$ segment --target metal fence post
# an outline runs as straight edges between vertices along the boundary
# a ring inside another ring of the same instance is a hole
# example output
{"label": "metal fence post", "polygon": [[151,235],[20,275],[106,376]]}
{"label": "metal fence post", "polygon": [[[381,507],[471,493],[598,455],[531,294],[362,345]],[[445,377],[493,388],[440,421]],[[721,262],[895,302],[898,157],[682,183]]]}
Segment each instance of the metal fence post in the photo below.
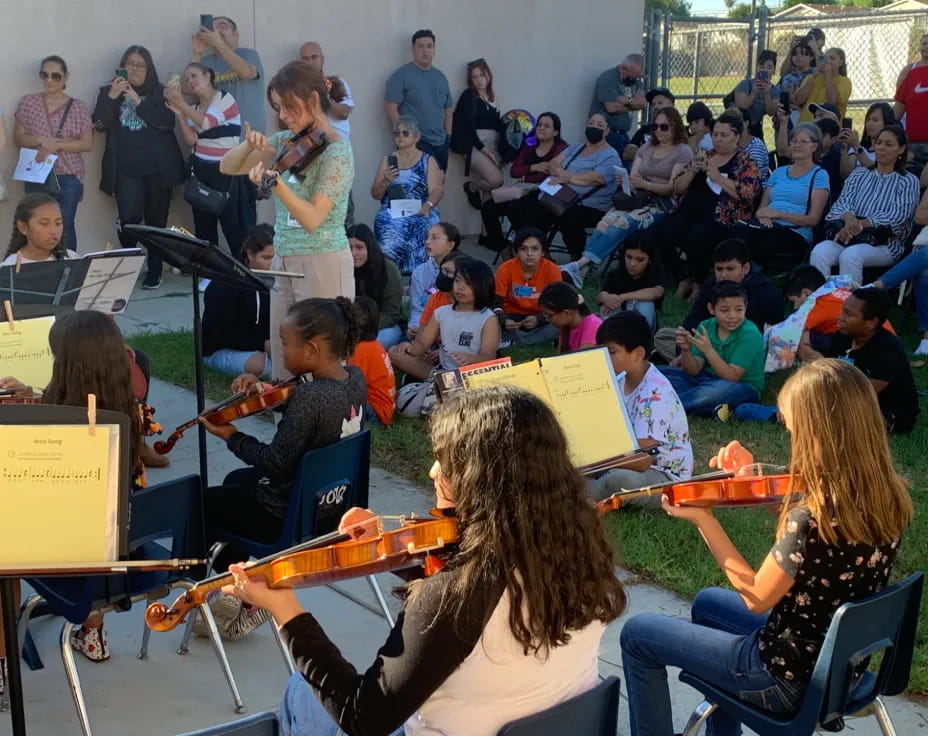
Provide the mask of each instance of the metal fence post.
{"label": "metal fence post", "polygon": [[692,93],[695,98],[698,94],[699,64],[701,56],[701,47],[702,33],[697,29],[695,40],[695,47],[693,63],[692,82]]}
{"label": "metal fence post", "polygon": [[758,43],[757,47],[758,51],[757,55],[767,47],[768,9],[766,5],[762,5],[759,10]]}
{"label": "metal fence post", "polygon": [[661,52],[662,56],[661,60],[662,68],[662,86],[667,86],[669,82],[669,39],[672,22],[672,16],[668,10],[663,16],[663,22]]}

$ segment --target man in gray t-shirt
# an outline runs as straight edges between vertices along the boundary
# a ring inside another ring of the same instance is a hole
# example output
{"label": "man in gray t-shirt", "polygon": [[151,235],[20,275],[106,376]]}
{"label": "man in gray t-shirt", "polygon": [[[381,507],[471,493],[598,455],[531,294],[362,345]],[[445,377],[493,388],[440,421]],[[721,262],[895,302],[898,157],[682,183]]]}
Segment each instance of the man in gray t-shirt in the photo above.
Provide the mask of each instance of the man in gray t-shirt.
{"label": "man in gray t-shirt", "polygon": [[239,47],[239,35],[235,22],[224,16],[215,16],[212,30],[202,29],[193,36],[192,51],[192,62],[200,62],[215,72],[215,86],[233,96],[237,103],[243,123],[247,122],[252,128],[263,132],[266,127],[266,104],[262,63],[256,50]]}
{"label": "man in gray t-shirt", "polygon": [[422,136],[418,144],[419,149],[433,156],[442,170],[446,170],[448,158],[448,139],[451,129],[453,103],[447,78],[440,70],[432,66],[435,47],[435,37],[431,30],[424,29],[416,32],[412,38],[413,61],[397,69],[389,78],[386,85],[385,108],[388,119],[392,124],[401,116],[408,116],[418,121]]}
{"label": "man in gray t-shirt", "polygon": [[644,61],[640,54],[630,54],[615,68],[611,68],[603,72],[597,79],[588,115],[598,113],[605,116],[610,129],[607,141],[621,156],[625,146],[629,141],[629,132],[633,124],[634,113],[646,107],[645,86],[642,76]]}

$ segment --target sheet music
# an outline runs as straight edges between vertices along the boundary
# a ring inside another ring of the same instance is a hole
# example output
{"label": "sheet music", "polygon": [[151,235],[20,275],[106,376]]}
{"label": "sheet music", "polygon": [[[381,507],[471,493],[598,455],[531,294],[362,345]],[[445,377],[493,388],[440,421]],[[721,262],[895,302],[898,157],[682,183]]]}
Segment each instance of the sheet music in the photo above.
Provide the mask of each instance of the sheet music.
{"label": "sheet music", "polygon": [[52,154],[48,155],[45,160],[40,162],[36,160],[38,153],[37,149],[21,148],[18,162],[13,175],[14,180],[32,183],[44,183],[53,169],[58,157]]}
{"label": "sheet music", "polygon": [[48,341],[48,335],[55,320],[54,316],[16,320],[12,331],[8,322],[0,323],[0,375],[13,376],[23,382],[36,388],[44,388],[50,381],[52,374],[53,358]]}
{"label": "sheet music", "polygon": [[108,314],[116,314],[124,312],[128,305],[132,292],[145,259],[138,248],[125,251],[129,255],[123,255],[118,251],[108,251],[91,255],[89,267],[75,305],[76,310],[90,309]]}

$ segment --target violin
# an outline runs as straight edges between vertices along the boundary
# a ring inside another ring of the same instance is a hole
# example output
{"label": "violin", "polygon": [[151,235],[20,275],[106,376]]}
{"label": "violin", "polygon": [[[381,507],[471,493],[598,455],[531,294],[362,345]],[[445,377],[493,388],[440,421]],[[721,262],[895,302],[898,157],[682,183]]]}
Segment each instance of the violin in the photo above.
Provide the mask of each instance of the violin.
{"label": "violin", "polygon": [[781,503],[784,498],[803,491],[801,477],[783,473],[764,474],[762,464],[742,468],[737,475],[732,472],[717,472],[695,477],[689,480],[655,485],[636,489],[620,491],[595,503],[601,515],[620,508],[625,501],[659,494],[667,495],[670,503],[676,506],[725,507],[750,506]]}
{"label": "violin", "polygon": [[[303,588],[412,567],[421,563],[427,576],[442,569],[444,562],[433,553],[446,549],[458,540],[457,522],[452,516],[433,519],[403,518],[399,529],[384,532],[376,516],[378,535],[372,538],[355,540],[348,534],[341,531],[315,539],[275,555],[247,564],[246,569],[250,576],[262,575],[270,588]],[[183,593],[169,608],[159,602],[149,604],[144,619],[150,629],[161,632],[170,630],[181,624],[192,609],[204,603],[208,593],[234,582],[233,574],[225,573],[204,580]],[[441,511],[433,510],[432,514],[440,515]],[[370,524],[372,520],[367,520],[361,524]]]}
{"label": "violin", "polygon": [[155,441],[153,447],[156,453],[164,455],[171,451],[186,430],[198,424],[201,416],[213,425],[222,425],[268,409],[276,408],[285,402],[298,385],[300,379],[294,378],[287,382],[273,386],[257,394],[251,394],[244,392],[236,394],[214,406],[206,409],[193,419],[177,427],[166,440]]}
{"label": "violin", "polygon": [[262,183],[258,188],[257,199],[261,200],[269,198],[279,175],[288,170],[297,177],[302,178],[301,172],[323,151],[328,144],[327,136],[323,131],[307,128],[289,139],[268,170],[264,173]]}
{"label": "violin", "polygon": [[0,389],[0,404],[39,404],[42,400],[42,396],[38,394],[33,394],[31,388],[24,392],[13,389]]}

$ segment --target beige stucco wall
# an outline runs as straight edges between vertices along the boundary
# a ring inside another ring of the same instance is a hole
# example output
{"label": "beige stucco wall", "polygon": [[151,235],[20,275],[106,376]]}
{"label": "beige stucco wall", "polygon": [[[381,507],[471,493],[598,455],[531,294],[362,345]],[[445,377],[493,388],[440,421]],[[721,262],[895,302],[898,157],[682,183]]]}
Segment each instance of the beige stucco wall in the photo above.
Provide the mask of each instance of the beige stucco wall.
{"label": "beige stucco wall", "polygon": [[[181,71],[189,59],[190,41],[201,11],[231,16],[239,26],[242,45],[259,50],[267,77],[297,55],[300,42],[318,39],[326,52],[326,73],[342,75],[350,83],[356,107],[351,119],[356,168],[354,192],[357,220],[371,222],[378,204],[369,196],[369,186],[379,158],[389,150],[390,138],[383,111],[384,83],[394,68],[409,60],[409,39],[414,29],[433,28],[438,40],[435,64],[447,74],[455,100],[465,85],[465,62],[483,55],[494,70],[495,85],[504,110],[520,106],[536,114],[548,108],[562,115],[567,140],[580,140],[596,74],[641,47],[642,0],[391,0],[342,0],[326,4],[304,0],[225,0],[217,5],[165,0],[3,0],[0,41],[4,63],[0,101],[10,144],[0,159],[0,169],[10,178],[17,153],[12,143],[13,113],[20,95],[41,90],[37,74],[40,58],[53,53],[63,56],[70,66],[69,92],[91,105],[97,87],[109,80],[124,48],[133,42],[149,47],[162,81],[172,71]],[[98,134],[93,151],[86,156],[88,174],[77,223],[81,251],[95,250],[115,237],[113,202],[98,189],[103,140]],[[473,233],[479,231],[479,216],[463,201],[461,157],[452,156],[445,198],[440,205],[442,217]],[[15,201],[22,195],[21,183],[11,182],[11,202],[0,203],[0,251],[5,252]],[[189,208],[177,193],[169,221],[190,226]],[[268,209],[261,209],[258,217],[269,217]]]}

